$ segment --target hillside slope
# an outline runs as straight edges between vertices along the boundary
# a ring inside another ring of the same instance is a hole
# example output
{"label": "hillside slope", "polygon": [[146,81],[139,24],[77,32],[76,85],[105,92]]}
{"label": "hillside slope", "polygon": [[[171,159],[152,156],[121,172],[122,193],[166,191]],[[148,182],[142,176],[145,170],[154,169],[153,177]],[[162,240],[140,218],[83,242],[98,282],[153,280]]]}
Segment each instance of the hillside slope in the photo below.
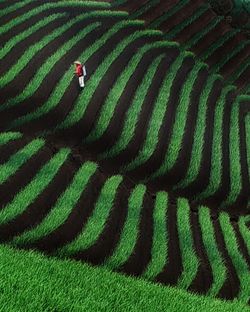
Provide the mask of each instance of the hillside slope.
{"label": "hillside slope", "polygon": [[[207,2],[199,0],[186,1],[128,1],[124,0],[108,1],[0,0],[0,99],[0,241],[16,248],[35,249],[58,258],[72,258],[144,279],[213,297],[237,300],[245,305],[250,302],[250,104],[248,92],[250,85],[249,40],[240,28],[236,29],[215,13]],[[86,87],[80,91],[72,64],[77,58],[85,62],[87,70]]]}

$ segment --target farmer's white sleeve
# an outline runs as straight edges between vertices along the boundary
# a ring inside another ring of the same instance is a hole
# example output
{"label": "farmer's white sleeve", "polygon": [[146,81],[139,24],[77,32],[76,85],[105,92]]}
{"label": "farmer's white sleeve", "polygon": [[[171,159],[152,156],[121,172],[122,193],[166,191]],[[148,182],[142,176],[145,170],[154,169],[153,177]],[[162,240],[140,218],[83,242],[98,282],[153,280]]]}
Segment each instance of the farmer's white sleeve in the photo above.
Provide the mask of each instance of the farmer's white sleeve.
{"label": "farmer's white sleeve", "polygon": [[83,73],[85,77],[87,75],[86,70],[85,64],[83,67]]}

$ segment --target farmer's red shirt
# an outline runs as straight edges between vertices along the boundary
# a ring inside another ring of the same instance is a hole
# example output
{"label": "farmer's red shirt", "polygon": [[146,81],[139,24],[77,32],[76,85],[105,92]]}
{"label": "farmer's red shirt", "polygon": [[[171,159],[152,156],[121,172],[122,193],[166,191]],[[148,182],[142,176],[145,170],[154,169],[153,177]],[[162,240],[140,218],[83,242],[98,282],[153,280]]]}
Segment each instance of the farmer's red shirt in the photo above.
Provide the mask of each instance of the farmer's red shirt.
{"label": "farmer's red shirt", "polygon": [[83,69],[82,65],[78,64],[76,66],[76,73],[78,77],[84,76],[83,75]]}

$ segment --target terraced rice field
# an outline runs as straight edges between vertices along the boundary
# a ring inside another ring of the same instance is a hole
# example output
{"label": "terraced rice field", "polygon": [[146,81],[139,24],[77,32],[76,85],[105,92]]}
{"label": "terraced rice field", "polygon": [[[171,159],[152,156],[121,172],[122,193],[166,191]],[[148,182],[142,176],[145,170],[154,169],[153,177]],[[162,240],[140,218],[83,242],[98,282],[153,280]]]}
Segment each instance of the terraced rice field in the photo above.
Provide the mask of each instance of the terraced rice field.
{"label": "terraced rice field", "polygon": [[[56,258],[70,258],[86,262],[152,282],[175,287],[213,297],[236,300],[244,304],[250,304],[250,114],[250,40],[240,27],[234,28],[205,1],[199,0],[172,1],[119,0],[106,2],[98,1],[76,1],[0,0],[0,190],[0,241],[18,249],[36,249]],[[72,63],[76,59],[84,60],[87,70],[86,87],[81,91],[74,75]]]}

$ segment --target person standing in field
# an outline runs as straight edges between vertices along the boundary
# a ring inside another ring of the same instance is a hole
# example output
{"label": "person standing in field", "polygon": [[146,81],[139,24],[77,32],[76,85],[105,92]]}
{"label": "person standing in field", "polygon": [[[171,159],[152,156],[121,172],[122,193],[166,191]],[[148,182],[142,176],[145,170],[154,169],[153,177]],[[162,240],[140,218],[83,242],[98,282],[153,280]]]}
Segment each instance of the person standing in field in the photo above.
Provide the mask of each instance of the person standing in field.
{"label": "person standing in field", "polygon": [[81,88],[84,88],[85,84],[84,78],[85,78],[87,74],[86,72],[86,68],[84,64],[83,65],[80,61],[76,61],[74,62],[75,68],[75,72],[79,79],[79,84]]}

